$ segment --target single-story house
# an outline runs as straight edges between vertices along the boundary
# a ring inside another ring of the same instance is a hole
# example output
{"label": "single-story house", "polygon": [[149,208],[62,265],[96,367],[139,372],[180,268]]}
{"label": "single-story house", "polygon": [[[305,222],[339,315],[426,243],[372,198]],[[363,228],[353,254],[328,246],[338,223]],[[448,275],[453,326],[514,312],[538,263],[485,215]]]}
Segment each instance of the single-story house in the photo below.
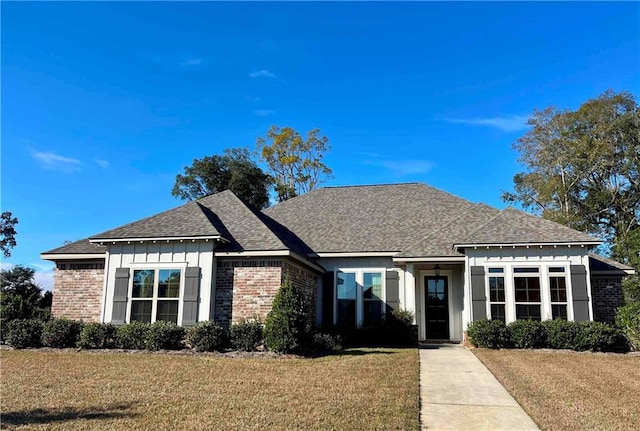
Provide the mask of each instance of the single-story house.
{"label": "single-story house", "polygon": [[282,282],[287,278],[297,289],[303,289],[317,325],[340,325],[358,327],[370,324],[395,308],[413,311],[421,339],[461,341],[468,323],[485,318],[501,319],[507,322],[522,318],[612,321],[616,308],[622,304],[621,278],[634,272],[631,268],[589,252],[602,241],[589,235],[512,208],[502,210],[468,201],[422,183],[333,187],[319,188],[259,212],[249,207],[228,190],[46,252],[41,257],[56,263],[52,314],[71,318],[120,324],[125,322],[167,320],[186,326],[213,319],[224,325],[254,316],[264,319]]}

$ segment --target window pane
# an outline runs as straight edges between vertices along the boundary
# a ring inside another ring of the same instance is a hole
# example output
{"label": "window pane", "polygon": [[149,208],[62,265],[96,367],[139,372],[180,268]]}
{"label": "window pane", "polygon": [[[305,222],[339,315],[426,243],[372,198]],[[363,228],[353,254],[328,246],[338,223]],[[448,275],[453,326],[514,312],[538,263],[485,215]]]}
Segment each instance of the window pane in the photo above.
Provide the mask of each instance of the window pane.
{"label": "window pane", "polygon": [[514,268],[514,273],[538,273],[539,271],[539,269],[534,267],[521,267],[519,268]]}
{"label": "window pane", "polygon": [[505,313],[505,305],[503,304],[491,304],[491,319],[494,320],[502,320],[500,321],[506,322]]}
{"label": "window pane", "polygon": [[355,273],[337,273],[337,299],[349,299],[356,300],[356,288]]}
{"label": "window pane", "polygon": [[165,269],[159,270],[158,293],[158,297],[163,298],[179,298],[180,282],[181,274],[180,270],[170,270]]}
{"label": "window pane", "polygon": [[505,302],[504,277],[489,277],[490,293],[490,302]]}
{"label": "window pane", "polygon": [[557,319],[567,320],[567,306],[565,305],[552,305],[552,317],[554,320]]}
{"label": "window pane", "polygon": [[504,273],[504,269],[502,268],[489,268],[488,271],[490,273]]}
{"label": "window pane", "polygon": [[337,322],[338,326],[342,326],[355,327],[356,323],[356,301],[352,300],[338,299],[337,304]]}
{"label": "window pane", "polygon": [[363,299],[381,299],[382,293],[382,274],[378,272],[374,273],[363,273]]}
{"label": "window pane", "polygon": [[565,268],[563,267],[550,267],[549,270],[549,272],[565,272]]}
{"label": "window pane", "polygon": [[131,312],[130,321],[135,321],[151,323],[152,301],[150,300],[132,300],[131,303]]}
{"label": "window pane", "polygon": [[173,323],[177,324],[178,316],[178,301],[168,300],[159,300],[157,303],[157,310],[156,321],[162,320],[163,321],[173,322]]}
{"label": "window pane", "polygon": [[364,302],[363,306],[364,314],[363,318],[365,326],[377,323],[382,320],[382,310],[383,302],[378,300],[369,300]]}
{"label": "window pane", "polygon": [[516,319],[528,319],[541,321],[541,309],[540,305],[520,305],[516,304]]}
{"label": "window pane", "polygon": [[566,287],[566,281],[564,277],[550,277],[550,284],[551,302],[567,302]]}
{"label": "window pane", "polygon": [[155,270],[134,270],[132,297],[135,298],[149,298],[153,297],[153,291]]}
{"label": "window pane", "polygon": [[516,302],[540,302],[540,283],[538,277],[514,277],[515,292],[515,296]]}

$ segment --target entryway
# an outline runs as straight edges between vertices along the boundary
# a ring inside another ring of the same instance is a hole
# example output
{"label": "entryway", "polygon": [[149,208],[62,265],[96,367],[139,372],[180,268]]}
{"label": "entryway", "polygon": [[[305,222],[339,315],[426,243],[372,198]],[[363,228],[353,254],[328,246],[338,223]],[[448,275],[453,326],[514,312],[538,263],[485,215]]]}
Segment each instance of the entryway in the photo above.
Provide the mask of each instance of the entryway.
{"label": "entryway", "polygon": [[425,296],[425,312],[426,334],[426,339],[431,340],[449,340],[449,316],[448,293],[448,278],[441,276],[424,276]]}

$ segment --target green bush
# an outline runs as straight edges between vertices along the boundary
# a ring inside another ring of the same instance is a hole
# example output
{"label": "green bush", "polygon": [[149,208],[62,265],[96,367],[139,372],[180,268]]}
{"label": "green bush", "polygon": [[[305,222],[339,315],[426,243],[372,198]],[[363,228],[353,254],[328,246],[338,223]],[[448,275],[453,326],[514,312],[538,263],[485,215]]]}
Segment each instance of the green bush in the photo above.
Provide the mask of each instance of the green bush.
{"label": "green bush", "polygon": [[254,351],[262,343],[263,337],[263,327],[260,321],[256,320],[248,321],[249,320],[244,320],[239,323],[231,325],[229,332],[231,346],[237,350],[248,351]]}
{"label": "green bush", "polygon": [[546,337],[546,347],[554,349],[573,349],[575,344],[575,340],[579,327],[577,323],[560,319],[548,320],[542,322],[542,326]]}
{"label": "green bush", "polygon": [[81,321],[70,320],[65,318],[55,318],[45,323],[42,332],[42,343],[44,346],[56,348],[65,348],[76,347],[83,324]]}
{"label": "green bush", "polygon": [[544,347],[546,342],[544,329],[540,321],[528,320],[517,320],[510,323],[507,327],[512,345],[516,348],[535,348]]}
{"label": "green bush", "polygon": [[117,328],[113,324],[92,322],[85,324],[80,333],[77,346],[86,349],[107,349],[115,347],[115,341]]}
{"label": "green bush", "polygon": [[133,322],[119,326],[116,332],[116,347],[123,349],[132,349],[141,350],[146,348],[146,340],[151,326],[149,323],[139,322]]}
{"label": "green bush", "polygon": [[45,322],[51,318],[50,309],[39,308],[23,298],[19,295],[4,292],[0,292],[0,342],[5,343],[6,331],[5,329],[11,321],[19,319],[35,319]]}
{"label": "green bush", "polygon": [[328,333],[317,332],[313,334],[313,351],[316,353],[333,353],[343,351],[342,337],[339,335],[330,334]]}
{"label": "green bush", "polygon": [[296,289],[289,280],[285,280],[275,297],[272,308],[268,315],[265,323],[264,336],[265,347],[269,350],[279,353],[303,353],[311,347],[310,320],[306,311],[304,294],[301,289]]}
{"label": "green bush", "polygon": [[510,346],[510,342],[509,331],[502,320],[491,320],[483,319],[472,323],[468,327],[467,334],[471,343],[477,347],[492,348],[504,348]]}
{"label": "green bush", "polygon": [[624,352],[629,350],[629,346],[622,332],[618,328],[601,322],[585,321],[578,323],[578,331],[576,335],[574,346],[574,350],[581,351],[589,350],[593,351],[612,352]]}
{"label": "green bush", "polygon": [[9,345],[17,349],[37,347],[41,347],[41,336],[44,323],[42,321],[34,319],[17,319],[10,322],[6,325],[6,340]]}
{"label": "green bush", "polygon": [[630,347],[635,351],[640,351],[640,300],[639,302],[635,302],[622,307],[618,308],[616,315],[616,323],[622,330],[627,340]]}
{"label": "green bush", "polygon": [[185,329],[172,322],[162,321],[157,321],[150,325],[149,331],[147,333],[145,346],[147,350],[178,350],[184,348]]}
{"label": "green bush", "polygon": [[188,329],[186,340],[189,345],[197,351],[202,352],[220,351],[226,347],[228,338],[225,329],[213,321],[203,321]]}

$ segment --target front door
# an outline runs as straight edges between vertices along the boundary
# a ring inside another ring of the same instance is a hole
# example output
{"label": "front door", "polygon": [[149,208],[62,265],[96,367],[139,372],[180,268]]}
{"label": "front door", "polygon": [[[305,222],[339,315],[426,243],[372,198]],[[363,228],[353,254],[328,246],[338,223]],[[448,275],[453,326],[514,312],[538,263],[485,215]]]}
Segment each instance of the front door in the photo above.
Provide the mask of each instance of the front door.
{"label": "front door", "polygon": [[448,291],[447,277],[437,276],[425,276],[425,283],[426,292],[425,299],[426,321],[426,339],[449,339]]}

